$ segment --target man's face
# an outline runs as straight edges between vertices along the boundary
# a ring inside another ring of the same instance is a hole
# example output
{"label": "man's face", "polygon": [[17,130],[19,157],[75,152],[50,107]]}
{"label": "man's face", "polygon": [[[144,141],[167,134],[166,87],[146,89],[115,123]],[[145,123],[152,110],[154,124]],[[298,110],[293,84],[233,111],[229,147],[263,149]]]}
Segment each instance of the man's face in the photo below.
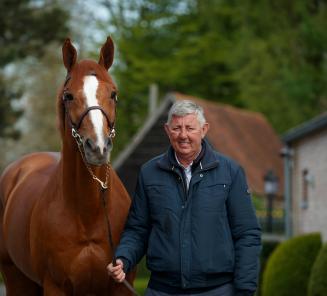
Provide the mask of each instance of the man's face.
{"label": "man's face", "polygon": [[179,160],[192,161],[197,155],[201,150],[201,141],[207,133],[209,127],[207,122],[201,127],[199,122],[195,113],[192,113],[185,116],[173,116],[170,123],[165,125],[165,130],[169,138],[171,144],[176,153]]}

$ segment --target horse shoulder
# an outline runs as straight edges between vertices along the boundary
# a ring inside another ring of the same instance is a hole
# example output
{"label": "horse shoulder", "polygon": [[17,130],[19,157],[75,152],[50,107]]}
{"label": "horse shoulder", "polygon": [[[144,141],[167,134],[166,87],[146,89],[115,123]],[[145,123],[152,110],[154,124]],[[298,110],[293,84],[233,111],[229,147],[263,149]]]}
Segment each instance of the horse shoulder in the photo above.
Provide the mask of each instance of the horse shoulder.
{"label": "horse shoulder", "polygon": [[0,178],[0,194],[3,211],[2,228],[5,242],[4,244],[10,251],[10,256],[17,266],[27,274],[33,274],[30,259],[30,240],[26,239],[29,235],[32,212],[37,201],[42,196],[44,189],[54,173],[58,163],[58,154],[44,153],[37,153],[29,154],[14,162],[7,167]]}

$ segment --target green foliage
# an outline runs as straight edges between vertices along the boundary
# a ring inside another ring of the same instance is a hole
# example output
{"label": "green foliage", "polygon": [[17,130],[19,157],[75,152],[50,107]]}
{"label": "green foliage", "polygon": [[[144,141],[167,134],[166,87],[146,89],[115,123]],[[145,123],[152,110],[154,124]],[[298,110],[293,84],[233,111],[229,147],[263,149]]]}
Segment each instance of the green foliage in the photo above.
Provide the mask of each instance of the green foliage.
{"label": "green foliage", "polygon": [[174,90],[216,101],[222,102],[264,113],[277,131],[282,132],[320,113],[327,105],[327,60],[325,56],[327,49],[327,36],[324,32],[327,25],[327,11],[325,1],[271,1],[189,0],[174,1],[170,0],[120,0],[117,5],[109,1],[103,1],[108,9],[116,43],[119,53],[119,59],[114,69],[114,74],[120,88],[121,99],[121,128],[130,132],[126,137],[126,141],[143,121],[147,104],[146,99],[149,83],[158,83],[161,94]]}
{"label": "green foliage", "polygon": [[245,1],[242,10],[242,28],[239,32],[240,46],[236,46],[234,64],[235,74],[240,84],[240,96],[246,107],[256,111],[263,112],[270,120],[278,131],[283,131],[319,113],[327,104],[326,82],[326,61],[323,57],[327,47],[327,40],[322,31],[327,21],[325,7],[323,3],[300,1],[293,2],[277,1],[272,2],[262,1],[257,2]]}
{"label": "green foliage", "polygon": [[322,248],[320,250],[312,268],[311,274],[309,282],[308,295],[311,296],[323,296],[327,295],[327,244],[324,244]]}
{"label": "green foliage", "polygon": [[13,129],[14,123],[21,114],[21,112],[14,109],[12,105],[13,100],[21,97],[21,91],[13,91],[12,83],[7,83],[5,66],[10,65],[29,56],[34,56],[39,57],[43,55],[45,47],[52,41],[61,40],[67,35],[68,31],[67,23],[68,19],[68,13],[58,6],[54,0],[50,4],[46,1],[18,0],[2,0],[0,3],[0,62],[1,69],[0,74],[0,107],[1,111],[0,122],[0,137],[17,136]]}
{"label": "green foliage", "polygon": [[147,285],[149,280],[150,274],[149,270],[146,267],[146,260],[144,256],[142,260],[141,260],[137,266],[137,274],[136,278],[134,282],[134,286],[137,291],[140,295],[144,295]]}
{"label": "green foliage", "polygon": [[266,205],[265,198],[264,196],[260,196],[255,194],[252,194],[252,202],[256,211],[262,211],[266,209]]}
{"label": "green foliage", "polygon": [[262,281],[264,271],[266,267],[267,262],[269,258],[273,252],[280,243],[277,241],[263,241],[262,244],[262,248],[260,256],[260,266],[259,283],[258,285],[257,296],[262,295],[261,293]]}
{"label": "green foliage", "polygon": [[66,24],[69,15],[53,1],[53,4],[46,3],[45,1],[19,0],[2,0],[0,3],[0,44],[1,49],[0,58],[0,65],[3,66],[9,63],[30,55],[38,56],[43,53],[44,44],[54,40],[62,40],[67,36],[68,28]]}
{"label": "green foliage", "polygon": [[3,76],[0,70],[0,137],[8,137],[17,138],[20,134],[12,128],[15,123],[17,119],[22,113],[22,111],[18,109],[14,109],[11,104],[11,100],[18,97],[21,94],[19,90],[16,90],[12,88],[6,86],[11,83],[8,81],[10,80]]}
{"label": "green foliage", "polygon": [[308,234],[296,237],[282,243],[277,247],[269,259],[263,275],[262,292],[262,296],[288,296],[292,295],[301,296],[307,296],[308,285],[311,269],[321,246],[321,241],[320,234],[314,233],[312,234]]}
{"label": "green foliage", "polygon": [[134,282],[134,287],[136,291],[137,291],[139,295],[144,295],[145,293],[145,291],[147,287],[148,281],[150,279],[146,278],[137,278]]}

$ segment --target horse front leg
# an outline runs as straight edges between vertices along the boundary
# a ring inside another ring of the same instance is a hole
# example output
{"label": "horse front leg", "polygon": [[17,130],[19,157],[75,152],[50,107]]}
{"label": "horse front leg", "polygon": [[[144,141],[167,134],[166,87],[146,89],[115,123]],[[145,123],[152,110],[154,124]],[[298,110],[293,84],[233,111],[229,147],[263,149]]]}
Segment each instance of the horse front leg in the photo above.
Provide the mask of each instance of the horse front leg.
{"label": "horse front leg", "polygon": [[59,288],[49,276],[46,276],[44,281],[43,284],[43,292],[44,290],[43,296],[69,296],[74,294],[72,293],[70,293]]}
{"label": "horse front leg", "polygon": [[42,296],[42,288],[23,274],[13,263],[9,262],[3,263],[2,261],[1,266],[1,271],[4,279],[6,291],[6,296],[22,296],[20,295],[29,296]]}

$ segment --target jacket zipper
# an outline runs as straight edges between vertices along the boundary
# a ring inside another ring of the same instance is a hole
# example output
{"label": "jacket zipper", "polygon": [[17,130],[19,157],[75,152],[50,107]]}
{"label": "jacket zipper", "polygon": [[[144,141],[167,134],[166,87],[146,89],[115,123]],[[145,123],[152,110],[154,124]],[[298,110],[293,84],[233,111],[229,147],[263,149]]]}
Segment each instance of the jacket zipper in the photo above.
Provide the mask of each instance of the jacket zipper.
{"label": "jacket zipper", "polygon": [[173,173],[175,173],[177,175],[178,181],[182,183],[183,191],[184,193],[183,204],[184,206],[187,200],[187,188],[185,182],[184,177],[182,176],[176,171],[174,165],[171,169]]}

